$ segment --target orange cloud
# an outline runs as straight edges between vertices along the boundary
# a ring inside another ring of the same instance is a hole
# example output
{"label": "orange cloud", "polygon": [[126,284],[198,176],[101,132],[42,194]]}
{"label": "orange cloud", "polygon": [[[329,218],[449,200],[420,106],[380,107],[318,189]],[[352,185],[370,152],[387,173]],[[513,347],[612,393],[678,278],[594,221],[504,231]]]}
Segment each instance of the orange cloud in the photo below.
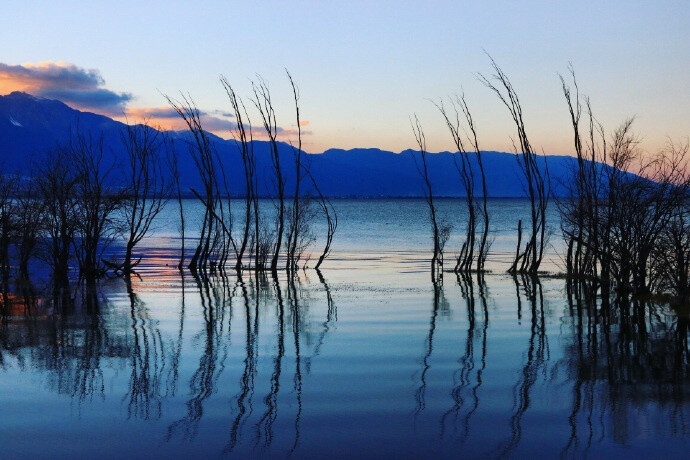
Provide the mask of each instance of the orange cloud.
{"label": "orange cloud", "polygon": [[132,99],[131,93],[118,93],[105,88],[105,81],[97,70],[82,68],[69,63],[47,61],[36,64],[11,65],[0,63],[0,93],[5,94],[14,91],[21,91],[30,93],[35,96],[60,100],[75,108],[111,115],[123,114],[127,103]]}
{"label": "orange cloud", "polygon": [[[59,100],[74,108],[106,115],[123,122],[138,123],[146,121],[152,126],[167,130],[187,130],[186,124],[171,107],[128,107],[128,103],[134,98],[130,93],[118,93],[104,87],[105,81],[98,70],[81,68],[73,64],[59,61],[47,61],[34,64],[30,63],[15,65],[0,63],[0,94],[6,94],[15,91],[23,91],[39,97]],[[208,131],[225,138],[234,137],[237,133],[237,125],[232,114],[217,110],[212,111],[200,111],[202,126]],[[297,136],[297,128],[278,128],[278,138],[286,143]],[[267,139],[265,132],[256,125],[253,132],[255,139]],[[299,126],[304,127],[309,124],[309,120],[302,120]],[[303,130],[302,135],[312,134]]]}

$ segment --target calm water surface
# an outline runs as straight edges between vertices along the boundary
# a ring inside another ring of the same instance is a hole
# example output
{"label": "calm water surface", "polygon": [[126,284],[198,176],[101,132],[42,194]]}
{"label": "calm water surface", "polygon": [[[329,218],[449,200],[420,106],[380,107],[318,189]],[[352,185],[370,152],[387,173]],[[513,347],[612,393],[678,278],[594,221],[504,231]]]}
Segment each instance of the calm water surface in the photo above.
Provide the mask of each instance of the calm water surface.
{"label": "calm water surface", "polygon": [[[447,274],[439,285],[430,282],[424,245],[429,243],[422,202],[412,200],[338,201],[342,216],[333,259],[325,264],[321,275],[309,269],[295,279],[231,275],[195,278],[165,266],[177,257],[174,222],[163,217],[141,268],[141,279],[106,281],[95,291],[78,290],[75,305],[53,306],[37,282],[32,289],[12,286],[10,314],[0,326],[0,439],[3,457],[256,457],[506,457],[561,456],[685,458],[690,442],[690,377],[688,373],[688,312],[678,312],[668,306],[611,299],[610,305],[587,292],[569,292],[562,278],[513,278],[502,274],[502,258],[493,257],[495,272],[481,279]],[[526,210],[524,201],[494,202],[499,230],[494,246],[509,255],[514,243],[514,217]],[[554,242],[549,258],[556,267],[558,242]],[[449,200],[444,207],[461,209],[461,203]]]}

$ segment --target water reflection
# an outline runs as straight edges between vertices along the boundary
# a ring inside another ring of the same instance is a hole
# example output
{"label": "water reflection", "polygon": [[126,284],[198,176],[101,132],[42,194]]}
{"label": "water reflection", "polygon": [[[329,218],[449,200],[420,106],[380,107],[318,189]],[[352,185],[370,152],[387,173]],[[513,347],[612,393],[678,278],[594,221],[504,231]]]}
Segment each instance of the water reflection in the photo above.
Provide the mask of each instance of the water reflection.
{"label": "water reflection", "polygon": [[[608,297],[591,285],[525,276],[503,278],[461,274],[454,282],[426,284],[426,279],[414,288],[369,289],[357,296],[349,283],[328,281],[319,271],[314,279],[250,273],[190,277],[170,275],[163,283],[153,285],[137,277],[91,286],[39,289],[26,280],[3,287],[0,332],[0,384],[7,374],[28,385],[39,376],[43,386],[35,394],[39,405],[57,396],[69,398],[71,408],[101,407],[113,420],[110,429],[124,423],[146,422],[148,427],[134,444],[161,444],[205,454],[286,456],[296,452],[353,453],[347,433],[360,423],[368,430],[366,439],[381,439],[381,446],[366,444],[370,452],[384,453],[396,448],[417,455],[434,445],[434,453],[446,457],[463,450],[472,456],[509,457],[541,452],[568,457],[598,453],[601,446],[628,446],[644,439],[663,451],[667,439],[683,442],[690,436],[690,376],[688,368],[688,313],[638,299]],[[375,394],[380,400],[362,408],[357,401],[374,401]],[[379,423],[383,413],[390,424]]]}
{"label": "water reflection", "polygon": [[[214,392],[219,378],[223,371],[228,352],[229,340],[224,340],[224,334],[230,330],[232,307],[227,277],[220,277],[210,278],[205,276],[195,275],[194,280],[198,291],[203,321],[201,330],[194,337],[195,345],[202,349],[196,368],[188,382],[189,393],[185,416],[171,425],[168,430],[168,437],[174,436],[179,432],[184,439],[191,439],[196,436],[199,424],[204,415],[204,405],[206,401]],[[183,326],[184,321],[180,318],[180,330]]]}
{"label": "water reflection", "polygon": [[425,396],[427,385],[427,374],[431,368],[430,360],[433,350],[434,333],[436,329],[437,318],[440,312],[447,312],[450,307],[445,297],[443,286],[441,280],[432,280],[433,287],[432,308],[428,331],[425,342],[425,350],[422,359],[422,368],[420,374],[420,383],[415,395],[416,402],[415,417],[415,425],[419,414],[426,408]]}
{"label": "water reflection", "polygon": [[130,337],[117,328],[112,328],[109,319],[101,314],[100,304],[104,301],[98,290],[93,286],[83,286],[66,302],[62,295],[60,301],[49,303],[38,297],[29,285],[23,283],[16,295],[7,294],[4,309],[5,314],[1,335],[0,362],[5,363],[8,356],[12,356],[21,368],[46,372],[49,388],[62,395],[69,395],[77,405],[91,400],[96,397],[105,398],[105,385],[102,367],[105,362],[119,362],[133,355],[133,344]]}
{"label": "water reflection", "polygon": [[[489,317],[485,279],[483,274],[477,274],[477,293],[475,297],[475,288],[473,276],[466,274],[457,274],[457,282],[461,291],[461,295],[465,302],[467,318],[467,329],[463,356],[458,361],[460,367],[453,374],[453,386],[451,393],[453,403],[452,407],[442,414],[440,425],[440,437],[442,438],[446,435],[448,422],[452,421],[454,434],[458,433],[460,416],[465,409],[461,422],[462,431],[460,437],[461,444],[465,442],[470,433],[472,416],[477,412],[480,402],[479,394],[482,383],[482,375],[487,365],[487,334],[489,323]],[[479,366],[475,371],[475,342],[479,342]],[[476,302],[478,297],[480,305],[481,324],[477,326]],[[464,408],[467,397],[471,398],[468,408]]]}
{"label": "water reflection", "polygon": [[513,277],[517,293],[518,312],[521,316],[522,304],[522,296],[527,301],[530,311],[530,332],[523,365],[517,381],[513,387],[513,401],[512,414],[510,419],[511,433],[511,438],[501,450],[501,456],[508,456],[521,442],[523,430],[523,419],[530,408],[533,388],[537,381],[540,374],[546,378],[547,363],[549,359],[549,347],[545,322],[544,300],[542,286],[538,277],[529,275],[518,275]]}
{"label": "water reflection", "polygon": [[[563,455],[576,456],[591,449],[594,443],[600,442],[607,436],[612,436],[615,442],[625,445],[642,433],[646,436],[666,436],[682,439],[690,434],[688,405],[690,393],[688,366],[688,314],[679,314],[668,306],[622,297],[597,299],[597,291],[585,283],[568,287],[568,304],[571,333],[565,352],[567,359],[563,365],[572,383],[572,407],[568,416],[570,434],[563,448]],[[636,416],[640,413],[652,412],[656,421],[654,425],[640,426]]]}

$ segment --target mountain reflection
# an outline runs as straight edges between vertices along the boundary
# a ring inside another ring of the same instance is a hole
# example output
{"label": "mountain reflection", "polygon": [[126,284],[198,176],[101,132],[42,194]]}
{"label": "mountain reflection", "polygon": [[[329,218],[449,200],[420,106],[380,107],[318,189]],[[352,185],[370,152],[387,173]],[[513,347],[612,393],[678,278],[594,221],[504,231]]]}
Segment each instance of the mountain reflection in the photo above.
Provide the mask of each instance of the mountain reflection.
{"label": "mountain reflection", "polygon": [[[625,445],[647,435],[683,440],[689,433],[688,313],[640,299],[604,296],[589,284],[525,276],[488,278],[483,275],[459,275],[453,283],[423,285],[407,310],[373,308],[381,293],[368,290],[360,298],[341,296],[343,282],[332,284],[319,272],[314,279],[250,273],[192,277],[169,275],[161,285],[151,285],[136,276],[89,287],[37,288],[26,280],[3,288],[0,334],[0,374],[14,371],[41,379],[44,398],[59,394],[80,410],[102,402],[116,423],[146,421],[157,439],[174,446],[222,438],[214,453],[288,455],[316,442],[333,431],[364,422],[375,438],[408,432],[402,442],[410,452],[420,452],[430,436],[436,438],[440,454],[450,454],[460,447],[474,454],[500,458],[535,452],[533,433],[545,426],[551,430],[545,450],[568,457],[591,453],[601,443]],[[390,428],[375,422],[379,411],[400,417]],[[400,371],[414,377],[407,387],[385,374]],[[381,395],[375,407],[359,407],[372,393]],[[382,299],[396,294],[385,290]]]}

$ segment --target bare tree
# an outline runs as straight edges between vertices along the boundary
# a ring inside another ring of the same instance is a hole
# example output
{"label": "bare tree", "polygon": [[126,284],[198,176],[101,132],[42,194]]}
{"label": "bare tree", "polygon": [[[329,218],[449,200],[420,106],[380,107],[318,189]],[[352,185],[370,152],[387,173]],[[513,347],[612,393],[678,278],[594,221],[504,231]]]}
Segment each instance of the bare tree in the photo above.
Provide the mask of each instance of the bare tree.
{"label": "bare tree", "polygon": [[29,277],[29,262],[32,256],[34,256],[40,237],[44,230],[46,225],[45,206],[44,200],[39,198],[37,180],[33,177],[26,181],[24,186],[20,187],[17,199],[17,207],[16,218],[17,222],[15,239],[17,248],[19,277],[27,281]]}
{"label": "bare tree", "polygon": [[474,174],[470,163],[469,156],[462,139],[460,132],[460,125],[459,112],[455,100],[451,101],[454,112],[453,117],[448,113],[442,101],[436,105],[443,117],[450,132],[457,151],[453,156],[453,160],[456,168],[460,176],[464,190],[467,210],[467,219],[466,236],[457,259],[454,272],[466,272],[470,270],[474,260],[475,243],[476,235],[476,209],[474,195],[475,184],[474,181]]}
{"label": "bare tree", "polygon": [[560,76],[563,91],[571,119],[576,157],[577,162],[571,178],[565,185],[568,194],[558,202],[561,219],[561,227],[567,245],[566,268],[569,275],[581,278],[595,279],[602,263],[600,247],[602,243],[600,212],[604,182],[604,169],[600,164],[606,160],[606,141],[603,127],[594,120],[589,99],[585,98],[587,123],[583,128],[581,120],[583,109],[578,85],[572,65],[568,68],[572,82],[572,87]]}
{"label": "bare tree", "polygon": [[308,240],[309,225],[306,219],[308,213],[301,209],[300,189],[302,178],[302,135],[299,102],[299,92],[290,73],[286,69],[286,73],[291,85],[295,107],[297,135],[298,136],[297,147],[293,146],[293,153],[295,161],[295,189],[293,197],[293,202],[289,219],[287,245],[287,263],[286,268],[292,272],[296,269],[299,261],[298,246],[298,240],[306,238]]}
{"label": "bare tree", "polygon": [[112,178],[115,165],[103,165],[104,153],[103,138],[93,139],[77,133],[70,143],[70,152],[73,166],[77,172],[77,177],[75,185],[76,199],[76,237],[73,241],[82,279],[88,284],[93,284],[105,274],[106,270],[102,262],[102,254],[114,236],[116,229],[114,214],[121,206],[124,194],[113,187]]}
{"label": "bare tree", "polygon": [[[468,215],[466,237],[456,263],[455,272],[466,272],[471,270],[475,258],[477,211],[479,211],[482,219],[482,234],[477,248],[476,263],[476,271],[483,271],[488,250],[490,245],[489,234],[488,196],[485,172],[473,119],[464,95],[451,99],[452,113],[448,112],[442,102],[434,103],[444,118],[458,153],[453,156],[454,163],[459,173],[464,189]],[[479,169],[482,189],[482,207],[478,204],[475,198],[475,178],[473,169],[470,159],[470,153],[466,150],[461,130],[459,111],[462,111],[468,127],[467,141],[474,151]]]}
{"label": "bare tree", "polygon": [[147,235],[154,220],[163,209],[168,199],[169,189],[163,167],[161,151],[164,147],[161,132],[145,123],[135,126],[127,125],[125,131],[122,135],[122,141],[127,153],[126,181],[127,187],[122,209],[124,218],[126,243],[124,260],[120,268],[124,274],[129,274],[141,260],[132,261],[134,247]]}
{"label": "bare tree", "polygon": [[46,215],[45,219],[48,239],[47,261],[52,269],[54,285],[59,290],[69,286],[69,262],[71,254],[71,249],[77,225],[77,202],[76,198],[77,190],[78,174],[72,163],[70,151],[67,146],[58,146],[48,153],[44,161],[39,164],[36,169],[36,178],[39,196],[45,210]]}
{"label": "bare tree", "polygon": [[590,104],[586,98],[588,128],[581,129],[582,108],[578,85],[571,65],[572,89],[562,76],[561,81],[573,128],[576,162],[568,188],[568,195],[559,201],[562,231],[567,245],[566,269],[572,280],[593,281],[601,285],[603,297],[607,297],[612,286],[622,293],[646,294],[653,293],[672,293],[681,301],[687,298],[688,260],[690,241],[687,237],[686,215],[690,188],[690,179],[687,173],[687,143],[676,145],[671,142],[654,157],[642,152],[631,129],[633,118],[625,120],[612,134],[608,142],[603,127],[594,121]]}
{"label": "bare tree", "polygon": [[9,249],[16,226],[16,204],[14,199],[17,192],[17,181],[16,177],[0,175],[0,276],[4,285],[8,282],[10,274],[10,260]]}
{"label": "bare tree", "polygon": [[515,260],[509,272],[537,273],[543,257],[546,240],[546,212],[548,205],[550,191],[548,168],[544,161],[544,170],[538,165],[538,157],[528,138],[523,117],[523,111],[518,97],[508,77],[489,55],[492,67],[495,73],[490,79],[479,73],[479,80],[497,95],[503,104],[508,108],[516,128],[519,148],[515,153],[524,178],[531,207],[531,221],[530,236],[523,251],[518,250],[519,255]]}
{"label": "bare tree", "polygon": [[670,164],[675,164],[678,169],[674,186],[673,194],[677,200],[671,214],[670,220],[662,232],[653,250],[650,263],[651,281],[658,291],[672,293],[677,303],[684,304],[690,303],[690,179],[687,162],[690,142],[686,139],[677,144],[669,140],[663,152],[672,159]]}
{"label": "bare tree", "polygon": [[203,129],[200,112],[191,98],[183,95],[181,102],[165,96],[169,103],[187,125],[193,139],[189,146],[190,153],[199,172],[203,187],[203,197],[194,191],[201,200],[205,207],[204,215],[200,237],[196,249],[188,266],[191,271],[212,269],[216,267],[217,261],[214,252],[220,233],[229,237],[233,246],[232,235],[229,231],[219,230],[218,226],[229,228],[225,221],[223,205],[219,192],[219,181],[216,175],[217,164],[218,158],[207,132]]}
{"label": "bare tree", "polygon": [[317,182],[309,169],[305,167],[305,172],[310,179],[313,187],[317,193],[319,205],[326,219],[327,225],[327,230],[326,239],[323,250],[314,268],[318,271],[324,260],[330,254],[332,242],[338,225],[338,216],[335,208],[332,203],[322,192]]}
{"label": "bare tree", "polygon": [[260,241],[259,216],[259,204],[256,187],[256,162],[254,154],[254,147],[251,123],[242,99],[238,97],[232,86],[226,78],[221,75],[221,82],[227,94],[233,109],[237,126],[237,131],[235,138],[239,148],[244,169],[245,191],[245,213],[244,226],[235,268],[239,271],[243,265],[244,255],[251,236],[252,226],[255,235],[254,264],[255,268],[259,268],[258,258]]}
{"label": "bare tree", "polygon": [[177,200],[180,222],[180,238],[181,242],[180,257],[177,267],[179,271],[183,269],[185,257],[185,219],[180,179],[179,162],[178,153],[175,147],[174,142],[171,138],[166,138],[166,159],[173,185],[173,192]]}
{"label": "bare tree", "polygon": [[421,162],[417,160],[417,156],[413,156],[417,169],[422,179],[424,196],[428,206],[429,216],[432,228],[433,252],[431,263],[431,274],[433,282],[442,278],[443,272],[443,253],[446,242],[450,235],[451,227],[450,225],[441,221],[438,215],[434,197],[432,183],[429,174],[427,162],[427,157],[426,138],[418,118],[415,116],[411,122],[413,133],[420,150],[420,156]]}
{"label": "bare tree", "polygon": [[276,271],[284,234],[286,217],[285,214],[285,184],[280,162],[280,154],[277,139],[278,129],[275,111],[267,83],[259,77],[257,82],[252,82],[252,88],[254,95],[253,102],[260,114],[265,131],[270,143],[271,159],[273,168],[275,175],[275,185],[278,199],[277,210],[278,213],[276,222],[275,241],[270,267],[271,271]]}

